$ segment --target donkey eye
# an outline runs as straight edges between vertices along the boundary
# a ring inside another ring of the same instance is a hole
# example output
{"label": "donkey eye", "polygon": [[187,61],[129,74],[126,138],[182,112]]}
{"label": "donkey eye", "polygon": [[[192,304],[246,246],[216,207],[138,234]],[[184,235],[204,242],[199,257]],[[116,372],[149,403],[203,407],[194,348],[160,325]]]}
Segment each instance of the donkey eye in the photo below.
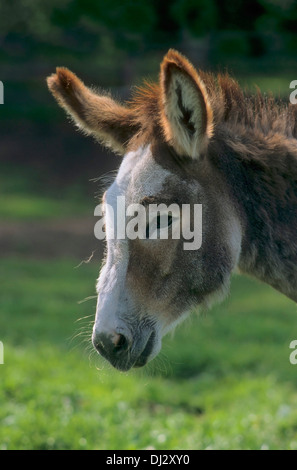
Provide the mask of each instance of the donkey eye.
{"label": "donkey eye", "polygon": [[170,215],[162,216],[158,215],[157,218],[157,229],[165,228],[166,226],[170,226],[172,223],[172,216]]}
{"label": "donkey eye", "polygon": [[156,229],[158,230],[171,226],[173,220],[172,215],[162,215],[158,214],[155,220],[154,220],[147,224],[146,229],[146,239],[150,238],[150,228],[151,226],[152,230]]}

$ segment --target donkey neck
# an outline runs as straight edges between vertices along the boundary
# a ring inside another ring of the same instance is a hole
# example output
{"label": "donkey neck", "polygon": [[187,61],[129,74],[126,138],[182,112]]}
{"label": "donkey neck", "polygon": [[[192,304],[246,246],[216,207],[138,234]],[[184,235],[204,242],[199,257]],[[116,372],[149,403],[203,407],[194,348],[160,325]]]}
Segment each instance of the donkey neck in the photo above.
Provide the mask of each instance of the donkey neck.
{"label": "donkey neck", "polygon": [[210,152],[212,161],[218,169],[228,186],[231,203],[235,207],[243,229],[242,247],[238,266],[240,271],[252,275],[265,282],[286,295],[293,300],[297,302],[297,152],[297,141],[293,139],[288,139],[278,136],[266,137],[245,135],[240,138],[221,139],[211,144]]}

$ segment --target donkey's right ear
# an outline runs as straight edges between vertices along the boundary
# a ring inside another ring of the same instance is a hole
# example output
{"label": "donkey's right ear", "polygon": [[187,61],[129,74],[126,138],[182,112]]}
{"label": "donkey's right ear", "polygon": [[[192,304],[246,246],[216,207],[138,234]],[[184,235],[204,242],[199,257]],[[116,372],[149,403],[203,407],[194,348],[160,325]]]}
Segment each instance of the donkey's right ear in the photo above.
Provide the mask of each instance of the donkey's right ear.
{"label": "donkey's right ear", "polygon": [[196,159],[207,148],[208,141],[212,134],[213,120],[213,114],[205,86],[198,73],[193,66],[186,58],[176,51],[171,49],[166,55],[161,65],[160,79],[161,95],[161,121],[166,141],[172,145],[178,154],[187,156]]}
{"label": "donkey's right ear", "polygon": [[104,145],[110,147],[115,151],[121,154],[125,153],[127,145],[129,141],[136,131],[130,110],[124,106],[120,105],[108,96],[100,95],[86,87],[80,79],[73,73],[67,69],[61,67],[56,69],[56,73],[47,78],[48,87],[60,106],[64,108],[79,128],[83,130],[87,135],[92,135]]}

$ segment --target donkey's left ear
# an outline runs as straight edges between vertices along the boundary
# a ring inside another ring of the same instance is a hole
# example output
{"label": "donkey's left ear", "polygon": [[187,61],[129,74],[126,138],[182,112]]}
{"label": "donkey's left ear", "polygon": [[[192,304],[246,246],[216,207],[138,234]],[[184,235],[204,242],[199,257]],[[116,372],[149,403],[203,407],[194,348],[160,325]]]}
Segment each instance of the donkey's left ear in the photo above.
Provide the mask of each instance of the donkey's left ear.
{"label": "donkey's left ear", "polygon": [[179,155],[185,155],[197,160],[200,154],[207,148],[208,141],[212,134],[213,120],[213,115],[209,100],[205,86],[198,73],[189,61],[179,53],[171,49],[164,58],[161,67],[160,77],[161,95],[161,117],[162,125],[166,140],[171,144]]}

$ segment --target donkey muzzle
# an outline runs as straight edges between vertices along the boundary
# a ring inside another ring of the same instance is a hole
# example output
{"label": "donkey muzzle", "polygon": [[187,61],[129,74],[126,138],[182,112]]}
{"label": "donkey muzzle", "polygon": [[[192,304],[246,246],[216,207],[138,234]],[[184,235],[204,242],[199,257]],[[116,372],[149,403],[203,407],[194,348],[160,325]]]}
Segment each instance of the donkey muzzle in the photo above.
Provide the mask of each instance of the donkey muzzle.
{"label": "donkey muzzle", "polygon": [[146,364],[154,348],[156,334],[153,329],[146,330],[139,334],[132,336],[129,330],[123,330],[122,327],[119,331],[115,330],[111,331],[99,331],[94,328],[92,339],[93,345],[100,355],[109,361],[114,368],[123,371],[127,371],[133,367],[141,367]]}

